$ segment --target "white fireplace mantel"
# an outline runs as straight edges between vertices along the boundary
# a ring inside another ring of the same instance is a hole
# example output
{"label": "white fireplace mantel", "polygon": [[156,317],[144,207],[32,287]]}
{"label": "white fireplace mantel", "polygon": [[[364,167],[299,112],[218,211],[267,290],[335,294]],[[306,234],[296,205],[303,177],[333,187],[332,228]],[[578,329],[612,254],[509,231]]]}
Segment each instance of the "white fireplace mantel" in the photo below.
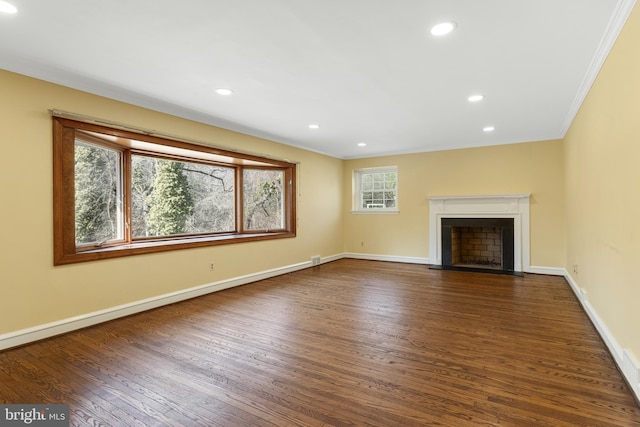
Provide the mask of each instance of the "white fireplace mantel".
{"label": "white fireplace mantel", "polygon": [[530,228],[529,211],[530,194],[526,194],[478,195],[466,196],[434,196],[428,197],[429,203],[429,253],[430,263],[434,265],[442,265],[442,247],[441,226],[442,218],[514,218],[514,271],[525,272],[530,270],[530,239],[529,232]]}

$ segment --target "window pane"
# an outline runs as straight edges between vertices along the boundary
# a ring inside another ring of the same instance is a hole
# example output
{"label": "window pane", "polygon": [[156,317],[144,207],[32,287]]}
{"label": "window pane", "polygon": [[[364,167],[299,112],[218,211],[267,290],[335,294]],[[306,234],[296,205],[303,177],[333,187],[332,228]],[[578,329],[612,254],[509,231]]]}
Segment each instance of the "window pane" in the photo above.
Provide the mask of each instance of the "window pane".
{"label": "window pane", "polygon": [[185,169],[190,185],[191,196],[194,202],[193,212],[187,223],[187,233],[203,233],[236,231],[235,211],[235,169],[226,167],[200,164],[188,164]]}
{"label": "window pane", "polygon": [[188,234],[226,232],[235,231],[234,184],[234,169],[224,167],[187,162],[181,162],[137,155],[132,155],[132,214],[133,238],[139,238]]}
{"label": "window pane", "polygon": [[75,187],[75,240],[77,245],[105,243],[109,241],[123,239],[122,190],[122,179],[121,174],[122,154],[118,151],[76,139],[74,151]]}
{"label": "window pane", "polygon": [[[357,177],[355,182],[359,185],[357,189],[356,200],[358,199],[359,207],[355,208],[364,210],[371,209],[384,209],[397,207],[396,197],[397,181],[397,172],[394,170],[388,170],[384,171],[367,172],[363,171],[356,171],[355,176]],[[386,169],[396,169],[394,168],[384,168]]]}
{"label": "window pane", "polygon": [[245,169],[243,175],[243,188],[244,230],[278,230],[284,228],[284,193],[283,188],[284,176],[284,172],[279,170],[267,170]]}

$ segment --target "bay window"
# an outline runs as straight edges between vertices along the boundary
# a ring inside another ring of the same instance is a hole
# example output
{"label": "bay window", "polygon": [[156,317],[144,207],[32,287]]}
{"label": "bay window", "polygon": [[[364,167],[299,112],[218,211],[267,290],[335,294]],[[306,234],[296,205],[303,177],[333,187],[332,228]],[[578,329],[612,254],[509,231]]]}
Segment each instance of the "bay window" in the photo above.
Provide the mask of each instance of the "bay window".
{"label": "bay window", "polygon": [[178,249],[291,237],[295,237],[295,164],[222,149],[54,116],[54,265],[64,264]]}

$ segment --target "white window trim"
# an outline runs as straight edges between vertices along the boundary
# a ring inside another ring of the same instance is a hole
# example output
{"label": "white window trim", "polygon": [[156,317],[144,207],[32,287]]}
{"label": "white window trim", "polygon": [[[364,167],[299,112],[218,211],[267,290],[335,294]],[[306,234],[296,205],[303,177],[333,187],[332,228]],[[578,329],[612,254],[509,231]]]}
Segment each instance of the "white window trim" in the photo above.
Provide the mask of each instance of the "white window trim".
{"label": "white window trim", "polygon": [[[352,214],[399,214],[399,179],[397,166],[386,166],[384,167],[362,168],[353,170],[352,183]],[[362,192],[362,187],[361,178],[364,173],[376,173],[378,172],[395,172],[397,177],[396,188],[396,206],[392,208],[361,208]]]}

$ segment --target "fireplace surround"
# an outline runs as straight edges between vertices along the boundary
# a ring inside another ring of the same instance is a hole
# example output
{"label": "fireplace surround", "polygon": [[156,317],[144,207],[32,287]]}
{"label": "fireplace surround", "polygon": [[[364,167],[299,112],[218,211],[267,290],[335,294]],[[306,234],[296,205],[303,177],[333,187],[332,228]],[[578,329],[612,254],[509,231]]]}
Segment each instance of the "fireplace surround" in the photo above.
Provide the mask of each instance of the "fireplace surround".
{"label": "fireplace surround", "polygon": [[[502,251],[506,251],[507,259],[501,256],[502,270],[518,272],[527,272],[530,268],[529,256],[530,252],[529,227],[529,206],[530,194],[505,194],[501,195],[453,196],[436,196],[428,197],[429,203],[429,234],[430,262],[431,266],[444,266],[451,265],[453,260],[449,258],[443,259],[443,235],[446,234],[445,239],[449,238],[450,228],[458,226],[469,226],[474,220],[477,226],[483,226],[482,224],[507,230],[506,240],[502,239]],[[513,264],[510,263],[511,253],[513,254]],[[443,224],[447,232],[443,233]],[[512,229],[512,238],[508,235]],[[449,252],[445,257],[450,257]]]}

